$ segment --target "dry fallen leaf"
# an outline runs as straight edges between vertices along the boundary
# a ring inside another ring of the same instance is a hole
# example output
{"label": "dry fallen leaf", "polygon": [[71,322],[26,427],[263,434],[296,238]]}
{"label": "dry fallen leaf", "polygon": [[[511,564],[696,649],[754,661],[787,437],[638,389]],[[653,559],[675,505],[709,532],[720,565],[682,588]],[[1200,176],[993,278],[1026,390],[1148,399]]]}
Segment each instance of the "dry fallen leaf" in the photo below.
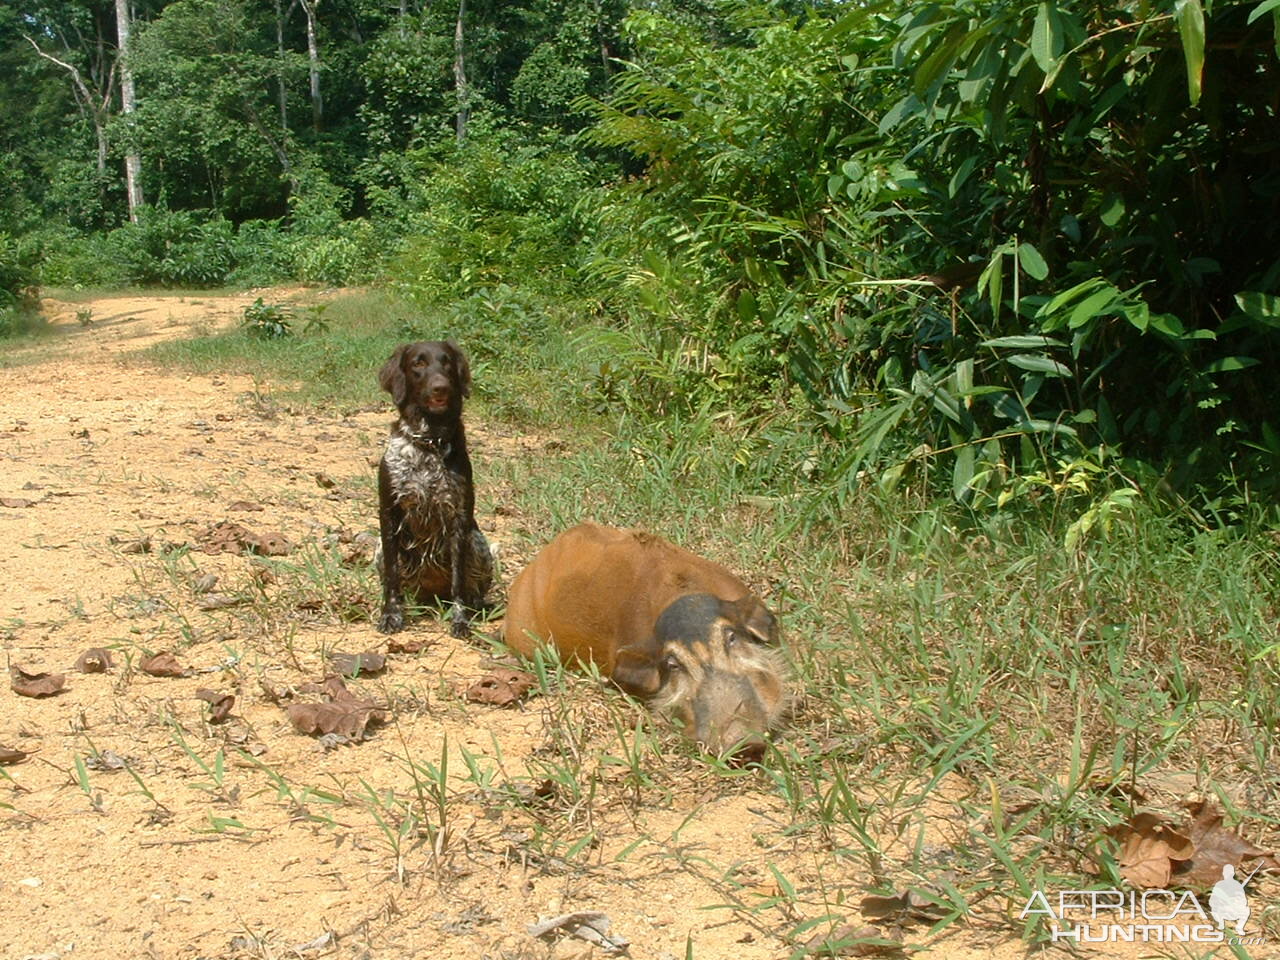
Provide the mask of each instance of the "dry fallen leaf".
{"label": "dry fallen leaf", "polygon": [[246,542],[249,551],[264,556],[280,556],[288,554],[293,548],[291,543],[280,533],[276,531],[270,531],[251,536]]}
{"label": "dry fallen leaf", "polygon": [[110,652],[104,648],[90,648],[80,655],[75,664],[75,669],[83,673],[105,673],[114,666]]}
{"label": "dry fallen leaf", "polygon": [[265,509],[262,505],[254,502],[243,500],[238,500],[230,504],[225,508],[229,511],[246,512],[259,512]]}
{"label": "dry fallen leaf", "polygon": [[194,580],[192,584],[193,593],[202,594],[212,591],[219,581],[218,575],[213,573],[205,573]]}
{"label": "dry fallen leaf", "polygon": [[319,693],[331,697],[330,701],[322,703],[298,703],[287,705],[286,711],[295,728],[303,733],[328,737],[338,736],[353,740],[364,739],[367,725],[383,723],[387,712],[371,701],[361,700],[349,691],[340,676],[329,674],[322,683],[309,683],[299,687],[299,693]]}
{"label": "dry fallen leaf", "polygon": [[211,705],[209,723],[220,724],[226,720],[235,701],[235,696],[231,694],[221,694],[206,688],[200,688],[195,692],[198,698],[207,702]]}
{"label": "dry fallen leaf", "polygon": [[906,890],[894,896],[868,895],[862,899],[860,906],[863,915],[874,919],[893,918],[899,922],[907,920],[916,920],[932,923],[943,917],[946,911],[924,895],[912,890]]}
{"label": "dry fallen leaf", "polygon": [[487,674],[475,682],[466,692],[466,699],[470,702],[485,703],[501,707],[509,706],[519,701],[536,683],[536,678],[531,674],[516,670],[496,670]]}
{"label": "dry fallen leaf", "polygon": [[1264,858],[1268,867],[1280,866],[1271,852],[1257,847],[1222,825],[1223,813],[1210,801],[1197,801],[1186,805],[1192,818],[1186,829],[1195,852],[1190,858],[1174,865],[1173,876],[1181,883],[1193,886],[1208,887],[1223,879],[1222,866],[1229,864],[1238,868],[1245,859]]}
{"label": "dry fallen leaf", "polygon": [[19,763],[25,760],[28,755],[26,752],[6,746],[0,745],[0,765],[11,765]]}
{"label": "dry fallen leaf", "polygon": [[403,640],[393,639],[388,642],[388,653],[397,654],[416,654],[427,648],[429,645],[426,641],[414,640]]}
{"label": "dry fallen leaf", "polygon": [[9,508],[18,509],[27,508],[35,505],[36,501],[25,498],[15,498],[5,497],[0,499],[0,505]]}
{"label": "dry fallen leaf", "polygon": [[852,924],[846,924],[828,934],[819,934],[806,943],[806,950],[813,956],[838,956],[859,957],[882,956],[900,956],[903,952],[902,941],[888,937],[880,928],[868,924],[857,928]]}
{"label": "dry fallen leaf", "polygon": [[355,700],[341,700],[324,703],[298,703],[289,705],[286,710],[290,720],[299,732],[312,735],[338,734],[353,740],[364,739],[367,726],[382,722],[386,714],[371,702]]}
{"label": "dry fallen leaf", "polygon": [[18,695],[35,698],[41,698],[55,695],[63,689],[66,677],[62,674],[44,672],[36,673],[29,673],[18,666],[10,666],[11,687]]}
{"label": "dry fallen leaf", "polygon": [[1175,861],[1189,860],[1194,851],[1194,846],[1188,836],[1175,830],[1166,821],[1154,814],[1145,812],[1136,815],[1127,823],[1113,826],[1105,832],[1116,839],[1120,847],[1117,858],[1121,876],[1139,889],[1164,888],[1168,885]]}
{"label": "dry fallen leaf", "polygon": [[207,593],[200,600],[197,605],[200,610],[209,611],[244,605],[248,601],[242,597],[216,593]]}
{"label": "dry fallen leaf", "polygon": [[126,540],[111,536],[108,542],[116,547],[124,554],[143,554],[152,552],[152,539],[148,536]]}
{"label": "dry fallen leaf", "polygon": [[587,911],[573,912],[528,925],[527,930],[530,936],[538,938],[557,931],[586,940],[598,946],[606,953],[621,953],[627,950],[629,943],[626,939],[616,934],[610,936],[609,931],[611,921],[608,915],[600,911]]}
{"label": "dry fallen leaf", "polygon": [[250,553],[271,556],[283,555],[291,551],[292,545],[283,535],[275,531],[269,531],[258,534],[239,524],[228,521],[220,521],[199,534],[197,539],[203,552],[211,554],[229,553],[233,554]]}
{"label": "dry fallen leaf", "polygon": [[160,677],[180,677],[185,676],[186,672],[171,652],[163,651],[142,659],[139,663],[139,669],[148,675]]}
{"label": "dry fallen leaf", "polygon": [[384,656],[375,652],[368,651],[358,654],[335,652],[330,653],[328,658],[331,664],[344,676],[374,675],[380,672],[385,668],[386,662]]}

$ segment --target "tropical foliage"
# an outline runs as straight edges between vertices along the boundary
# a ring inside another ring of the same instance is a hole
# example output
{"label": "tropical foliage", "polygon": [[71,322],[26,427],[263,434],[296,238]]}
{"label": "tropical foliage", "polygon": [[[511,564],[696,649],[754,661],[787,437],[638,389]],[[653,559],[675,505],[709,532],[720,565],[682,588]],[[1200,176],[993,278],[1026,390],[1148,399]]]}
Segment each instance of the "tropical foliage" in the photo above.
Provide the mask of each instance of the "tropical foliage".
{"label": "tropical foliage", "polygon": [[[99,0],[31,0],[0,12],[0,75],[30,95],[0,105],[0,169],[8,199],[0,213],[0,269],[10,310],[19,287],[41,283],[205,285],[295,278],[328,285],[389,279],[422,299],[537,297],[578,304],[593,403],[632,417],[692,417],[731,410],[744,447],[743,469],[764,485],[799,476],[812,502],[834,511],[869,483],[936,490],[977,511],[1079,501],[1080,535],[1105,522],[1139,492],[1174,503],[1203,525],[1233,520],[1275,492],[1280,426],[1270,381],[1280,324],[1280,104],[1280,6],[1276,0],[870,4],[674,0],[653,4],[566,0],[441,5],[180,0],[136,4],[130,49],[119,51],[114,7]],[[130,152],[140,157],[145,205],[128,206],[120,167]],[[137,110],[124,111],[116,81],[126,60],[138,84]]]}

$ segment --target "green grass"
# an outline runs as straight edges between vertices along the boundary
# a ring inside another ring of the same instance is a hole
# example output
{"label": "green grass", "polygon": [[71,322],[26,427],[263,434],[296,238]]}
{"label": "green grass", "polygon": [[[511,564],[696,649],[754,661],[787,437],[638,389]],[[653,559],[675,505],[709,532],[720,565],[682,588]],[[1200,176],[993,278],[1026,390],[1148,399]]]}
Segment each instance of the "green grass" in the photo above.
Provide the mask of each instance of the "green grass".
{"label": "green grass", "polygon": [[[345,295],[326,310],[327,331],[263,342],[239,331],[151,348],[143,359],[200,371],[247,371],[317,409],[349,409],[382,402],[373,374],[397,344],[410,337],[456,337],[472,357],[478,403],[469,414],[500,428],[555,430],[556,448],[477,463],[481,512],[492,509],[491,489],[509,491],[525,521],[517,534],[529,551],[580,519],[647,527],[737,570],[781,612],[796,689],[794,719],[777,740],[758,785],[784,799],[793,817],[786,836],[827,865],[797,889],[777,870],[780,897],[838,905],[877,888],[915,890],[938,905],[938,926],[975,916],[1037,938],[1014,919],[1028,889],[1101,883],[1084,872],[1088,854],[1107,826],[1129,817],[1135,800],[1178,819],[1185,785],[1230,800],[1227,819],[1265,846],[1280,822],[1280,707],[1276,700],[1280,578],[1273,541],[1245,530],[1205,532],[1143,503],[1065,546],[1072,511],[1055,501],[1015,514],[978,515],[907,492],[891,497],[868,490],[845,505],[824,500],[804,464],[821,457],[821,439],[790,430],[785,412],[744,420],[710,408],[657,421],[598,408],[591,377],[597,357],[578,349],[595,320],[585,309],[542,303],[504,289],[446,308],[420,307],[384,294]],[[541,774],[583,819],[557,832],[537,821],[547,855],[576,857],[601,791],[636,804],[642,794],[660,796],[691,769],[692,757],[667,758],[677,773],[657,773],[659,748],[636,718],[616,714],[589,724],[611,744],[590,760],[584,755],[600,737],[553,743]],[[374,584],[321,558],[298,566],[298,592],[373,594]],[[579,702],[548,699],[549,730],[586,730]],[[734,911],[770,910],[775,904],[747,902],[726,885]],[[445,817],[418,795],[414,815]],[[711,769],[700,774],[730,783],[740,773]],[[958,824],[941,839],[935,828],[940,816]],[[398,827],[384,832],[400,858]]]}
{"label": "green grass", "polygon": [[476,295],[451,306],[420,305],[391,293],[348,293],[324,306],[323,329],[307,332],[308,307],[287,305],[295,316],[289,336],[264,340],[251,336],[242,327],[208,336],[159,344],[137,354],[138,361],[200,373],[247,372],[258,383],[269,386],[274,398],[332,412],[366,409],[386,402],[377,385],[376,373],[397,346],[411,339],[456,339],[469,351],[475,385],[473,415],[498,418],[523,425],[564,425],[589,407],[583,389],[565,386],[584,383],[586,361],[572,343],[576,310],[532,299],[505,288]]}

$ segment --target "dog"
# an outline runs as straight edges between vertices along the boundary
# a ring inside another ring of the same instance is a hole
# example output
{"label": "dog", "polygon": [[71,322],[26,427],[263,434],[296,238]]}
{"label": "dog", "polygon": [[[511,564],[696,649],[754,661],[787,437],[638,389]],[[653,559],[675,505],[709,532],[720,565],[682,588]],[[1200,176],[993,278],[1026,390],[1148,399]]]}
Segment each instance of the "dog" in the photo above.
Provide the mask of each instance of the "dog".
{"label": "dog", "polygon": [[450,633],[457,638],[469,636],[469,611],[480,611],[494,575],[491,550],[474,517],[474,483],[462,419],[463,400],[470,395],[471,375],[467,357],[452,340],[408,343],[397,348],[378,373],[381,387],[392,396],[400,415],[392,427],[378,471],[380,542],[378,565],[382,581],[383,601],[379,630],[395,634],[405,626],[404,587],[408,587],[420,598],[452,601]]}
{"label": "dog", "polygon": [[509,591],[503,636],[507,646],[528,657],[542,643],[553,645],[565,661],[592,662],[623,691],[648,700],[655,710],[674,716],[688,734],[709,752],[758,761],[764,752],[763,733],[776,726],[787,705],[784,670],[776,649],[780,641],[777,619],[740,579],[722,566],[691,553],[656,535],[586,523],[565,531],[544,548],[517,577]]}

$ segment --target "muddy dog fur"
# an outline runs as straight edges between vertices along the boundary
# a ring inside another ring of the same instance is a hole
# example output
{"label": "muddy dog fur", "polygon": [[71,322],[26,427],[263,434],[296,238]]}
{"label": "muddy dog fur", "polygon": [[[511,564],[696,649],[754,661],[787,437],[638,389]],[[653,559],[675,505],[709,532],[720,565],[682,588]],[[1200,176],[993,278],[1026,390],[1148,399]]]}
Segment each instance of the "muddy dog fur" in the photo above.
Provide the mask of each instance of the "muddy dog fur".
{"label": "muddy dog fur", "polygon": [[405,588],[410,589],[420,601],[435,599],[452,601],[451,634],[457,638],[469,635],[469,611],[481,610],[493,576],[492,553],[474,518],[474,483],[462,419],[463,401],[472,387],[469,364],[463,351],[453,341],[424,341],[401,345],[386,362],[379,373],[379,383],[392,397],[400,414],[391,430],[378,472],[380,543],[378,563],[383,585],[383,605],[379,628],[384,633],[396,633],[405,627]]}

